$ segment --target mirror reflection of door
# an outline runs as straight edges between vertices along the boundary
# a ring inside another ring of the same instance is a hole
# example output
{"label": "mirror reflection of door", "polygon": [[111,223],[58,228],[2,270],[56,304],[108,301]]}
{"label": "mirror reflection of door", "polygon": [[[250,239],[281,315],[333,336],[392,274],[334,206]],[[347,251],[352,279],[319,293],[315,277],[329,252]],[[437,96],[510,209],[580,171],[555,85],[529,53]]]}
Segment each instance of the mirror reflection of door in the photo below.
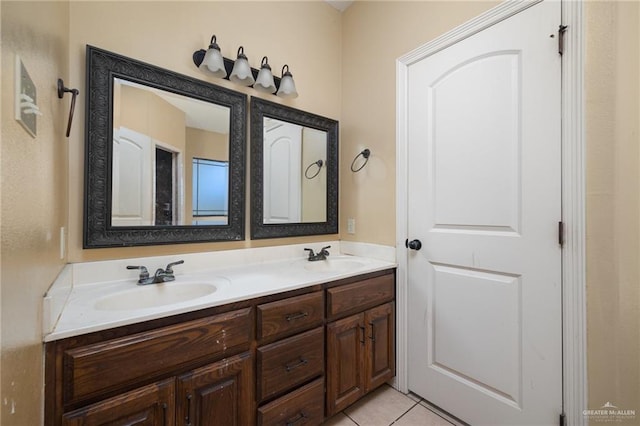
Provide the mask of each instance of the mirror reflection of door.
{"label": "mirror reflection of door", "polygon": [[180,212],[175,209],[183,197],[184,186],[180,164],[181,154],[179,150],[165,143],[161,143],[146,135],[121,126],[114,132],[112,170],[112,226],[134,226],[175,225],[182,220]]}
{"label": "mirror reflection of door", "polygon": [[301,161],[302,127],[298,125],[282,122],[278,120],[266,120],[264,131],[264,215],[263,223],[299,223],[301,218]]}
{"label": "mirror reflection of door", "polygon": [[151,195],[153,186],[152,173],[152,143],[150,137],[123,127],[114,131],[112,173],[112,226],[144,226],[153,224],[153,216]]}
{"label": "mirror reflection of door", "polygon": [[[263,224],[326,222],[327,203],[327,178],[326,174],[327,136],[326,132],[271,118],[265,118],[263,130],[263,174],[264,178],[263,199]],[[322,165],[317,165],[320,159]]]}
{"label": "mirror reflection of door", "polygon": [[[112,179],[112,226],[228,225],[229,200],[229,130],[230,108],[146,86],[115,77],[113,89],[113,138]],[[225,165],[217,168],[216,180],[198,174],[197,159],[216,161]],[[200,186],[193,186],[196,178],[200,178]]]}

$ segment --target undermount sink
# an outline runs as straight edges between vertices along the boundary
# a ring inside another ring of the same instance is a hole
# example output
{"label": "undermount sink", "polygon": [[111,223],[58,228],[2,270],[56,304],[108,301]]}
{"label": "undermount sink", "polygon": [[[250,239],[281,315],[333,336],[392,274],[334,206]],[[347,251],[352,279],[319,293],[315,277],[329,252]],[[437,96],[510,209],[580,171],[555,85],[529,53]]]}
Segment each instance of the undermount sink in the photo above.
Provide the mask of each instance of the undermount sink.
{"label": "undermount sink", "polygon": [[221,287],[229,283],[225,278],[218,278],[210,282],[184,282],[176,281],[165,283],[145,285],[122,291],[99,298],[95,303],[94,307],[98,310],[109,311],[132,310],[157,307],[195,300],[213,294]]}
{"label": "undermount sink", "polygon": [[325,260],[306,262],[304,267],[309,271],[320,272],[348,272],[359,268],[365,265],[363,262],[347,258],[330,258],[330,257]]}

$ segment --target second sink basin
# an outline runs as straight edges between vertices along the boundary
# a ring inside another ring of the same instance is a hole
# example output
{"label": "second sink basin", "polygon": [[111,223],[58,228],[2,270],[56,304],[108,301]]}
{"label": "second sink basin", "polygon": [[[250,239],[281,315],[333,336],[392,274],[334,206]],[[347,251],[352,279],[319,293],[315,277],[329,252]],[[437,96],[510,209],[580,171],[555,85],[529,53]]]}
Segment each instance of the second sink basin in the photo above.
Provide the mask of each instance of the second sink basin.
{"label": "second sink basin", "polygon": [[96,310],[110,311],[133,310],[164,306],[194,300],[211,295],[227,284],[228,280],[221,278],[217,278],[209,282],[185,282],[175,281],[166,283],[154,284],[139,286],[102,297],[97,300],[94,306]]}
{"label": "second sink basin", "polygon": [[304,268],[309,271],[320,272],[348,272],[359,268],[365,265],[363,262],[348,258],[342,257],[332,258],[330,257],[325,260],[310,262],[306,261]]}

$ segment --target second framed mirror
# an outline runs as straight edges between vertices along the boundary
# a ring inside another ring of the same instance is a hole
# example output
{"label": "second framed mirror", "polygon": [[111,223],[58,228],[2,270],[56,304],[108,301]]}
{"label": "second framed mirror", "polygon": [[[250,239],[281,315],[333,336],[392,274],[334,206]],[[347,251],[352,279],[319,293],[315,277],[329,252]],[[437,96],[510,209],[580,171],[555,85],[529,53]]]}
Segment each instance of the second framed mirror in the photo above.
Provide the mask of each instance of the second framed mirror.
{"label": "second framed mirror", "polygon": [[257,239],[338,233],[338,121],[258,98],[251,98],[250,114],[251,122],[251,239]]}

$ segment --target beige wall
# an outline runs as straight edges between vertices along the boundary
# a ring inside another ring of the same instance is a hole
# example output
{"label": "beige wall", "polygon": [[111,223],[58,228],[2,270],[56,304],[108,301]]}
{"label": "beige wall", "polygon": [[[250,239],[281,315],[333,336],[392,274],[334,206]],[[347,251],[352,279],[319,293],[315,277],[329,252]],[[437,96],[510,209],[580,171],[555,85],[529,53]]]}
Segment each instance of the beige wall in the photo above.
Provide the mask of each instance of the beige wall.
{"label": "beige wall", "polygon": [[[2,132],[0,189],[2,202],[1,242],[2,342],[1,360],[2,364],[0,422],[6,425],[38,425],[42,423],[43,360],[41,339],[42,321],[42,296],[61,269],[65,260],[59,257],[60,227],[67,227],[67,140],[64,136],[70,100],[70,95],[59,101],[56,92],[56,80],[60,77],[73,87],[75,82],[68,79],[68,2],[12,2],[2,1],[0,6],[2,22],[2,107],[1,126]],[[37,89],[37,103],[43,115],[37,119],[37,138],[32,138],[14,118],[14,63],[16,53],[21,57]]]}
{"label": "beige wall", "polygon": [[[395,62],[397,58],[487,10],[499,2],[467,1],[436,1],[414,2],[388,1],[357,1],[343,14],[343,45],[342,49],[343,67],[342,77],[343,85],[341,131],[340,206],[340,230],[342,239],[389,245],[395,246],[395,194],[396,154],[395,150],[396,86]],[[366,147],[372,151],[367,165],[359,173],[352,173],[349,168],[353,158]],[[348,217],[356,219],[356,235],[346,233],[346,224]]]}
{"label": "beige wall", "polygon": [[[123,126],[146,135],[160,143],[168,145],[179,151],[184,151],[186,134],[186,118],[184,112],[166,101],[154,93],[133,87],[119,84],[119,90],[114,90],[114,104],[118,106],[114,110],[114,127]],[[116,126],[116,109],[119,114]],[[115,93],[120,94],[117,100]]]}
{"label": "beige wall", "polygon": [[640,420],[640,152],[639,148],[640,96],[640,2],[587,2],[586,11],[587,36],[586,41],[586,114],[587,160],[587,305],[589,409],[598,409],[608,401],[623,409],[635,409],[638,417],[627,424],[638,424]]}
{"label": "beige wall", "polygon": [[[211,36],[215,32],[224,57],[235,58],[238,46],[242,44],[252,66],[259,66],[262,55],[267,55],[276,75],[285,63],[290,66],[300,97],[285,104],[335,119],[340,119],[341,100],[341,14],[324,2],[97,2],[87,2],[70,2],[70,78],[84,94],[85,58],[85,45],[89,44],[181,73],[228,87],[234,90],[243,91],[239,86],[204,75],[197,70],[192,61],[193,51],[207,47]],[[335,239],[336,235],[272,240],[158,246],[130,248],[82,250],[83,145],[84,141],[83,126],[79,125],[74,128],[70,141],[69,202],[70,243],[69,260],[73,262],[92,260],[216,250]],[[84,97],[79,97],[77,123],[84,121]],[[244,89],[245,94],[256,95],[253,89]],[[280,102],[279,98],[268,94],[267,99]],[[247,214],[247,239],[249,231]]]}

